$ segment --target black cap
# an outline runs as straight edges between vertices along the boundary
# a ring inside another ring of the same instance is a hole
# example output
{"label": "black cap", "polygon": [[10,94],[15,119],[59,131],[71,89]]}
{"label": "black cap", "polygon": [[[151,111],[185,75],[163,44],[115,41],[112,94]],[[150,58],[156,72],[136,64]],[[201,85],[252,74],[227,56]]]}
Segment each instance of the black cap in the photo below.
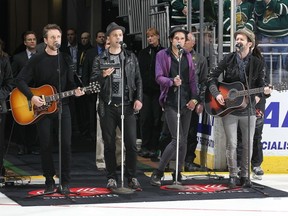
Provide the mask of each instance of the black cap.
{"label": "black cap", "polygon": [[172,38],[176,32],[183,32],[186,36],[189,32],[188,31],[180,27],[175,27],[170,30],[169,38]]}
{"label": "black cap", "polygon": [[106,29],[106,36],[109,36],[111,32],[117,29],[123,30],[122,31],[124,35],[125,32],[125,28],[122,26],[120,26],[114,22],[113,22],[109,24]]}

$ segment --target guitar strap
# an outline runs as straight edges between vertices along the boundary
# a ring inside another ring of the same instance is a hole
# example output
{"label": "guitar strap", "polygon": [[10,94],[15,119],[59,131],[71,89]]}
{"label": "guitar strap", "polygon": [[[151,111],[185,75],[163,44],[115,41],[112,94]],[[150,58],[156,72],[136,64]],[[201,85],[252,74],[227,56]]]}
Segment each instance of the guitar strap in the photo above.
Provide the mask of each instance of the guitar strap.
{"label": "guitar strap", "polygon": [[7,113],[8,109],[7,108],[6,101],[4,100],[0,100],[0,114],[2,114]]}

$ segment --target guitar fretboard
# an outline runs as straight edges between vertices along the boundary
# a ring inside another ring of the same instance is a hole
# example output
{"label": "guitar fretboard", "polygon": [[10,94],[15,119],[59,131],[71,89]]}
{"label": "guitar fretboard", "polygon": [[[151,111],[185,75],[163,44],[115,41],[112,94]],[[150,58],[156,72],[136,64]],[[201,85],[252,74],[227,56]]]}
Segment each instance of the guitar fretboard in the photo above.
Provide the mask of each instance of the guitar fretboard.
{"label": "guitar fretboard", "polygon": [[[255,94],[259,93],[264,92],[264,87],[259,87],[261,88],[254,88],[249,90],[249,95]],[[241,90],[243,91],[239,91],[235,94],[237,94],[237,97],[245,96],[248,95],[248,90]]]}

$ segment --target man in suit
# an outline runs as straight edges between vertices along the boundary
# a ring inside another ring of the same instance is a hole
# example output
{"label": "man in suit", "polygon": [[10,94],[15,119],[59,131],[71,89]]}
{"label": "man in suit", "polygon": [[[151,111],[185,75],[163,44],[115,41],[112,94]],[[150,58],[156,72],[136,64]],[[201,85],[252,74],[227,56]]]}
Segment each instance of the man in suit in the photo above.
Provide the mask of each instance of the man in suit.
{"label": "man in suit", "polygon": [[[77,33],[76,29],[72,28],[68,28],[66,32],[67,40],[67,44],[63,43],[61,46],[60,51],[66,53],[71,56],[73,63],[73,64],[76,69],[75,71],[74,69],[74,78],[77,85],[77,86],[81,86],[84,87],[84,85],[81,79],[80,60],[81,55],[83,48],[83,46],[78,42],[77,37]],[[83,135],[85,131],[85,117],[83,120],[82,113],[85,113],[85,105],[83,102],[84,98],[70,98],[70,107],[72,122],[72,127],[73,135],[79,134],[80,133]]]}
{"label": "man in suit", "polygon": [[[82,76],[82,80],[84,85],[88,85],[89,83],[90,78],[92,70],[92,66],[94,58],[102,53],[105,48],[105,40],[106,42],[105,34],[106,33],[101,30],[99,30],[96,34],[95,40],[96,44],[95,47],[91,48],[92,49],[87,50],[85,59],[84,60],[83,65]],[[95,123],[96,116],[96,104],[97,96],[96,94],[92,94],[90,95],[86,95],[86,98],[88,98],[89,125],[88,128],[88,136],[92,138],[93,141],[96,140],[96,121]]]}
{"label": "man in suit", "polygon": [[[29,154],[29,153],[34,154],[39,154],[39,150],[38,152],[39,146],[38,135],[33,132],[37,129],[35,129],[35,125],[28,125],[24,126],[18,125],[16,122],[15,127],[15,131],[14,136],[16,140],[15,140],[18,145],[19,151],[18,150],[18,155]],[[35,31],[26,31],[23,35],[23,42],[26,48],[25,51],[23,51],[13,56],[12,61],[11,68],[12,66],[13,77],[16,77],[20,71],[26,64],[32,55],[36,53],[37,40]]]}

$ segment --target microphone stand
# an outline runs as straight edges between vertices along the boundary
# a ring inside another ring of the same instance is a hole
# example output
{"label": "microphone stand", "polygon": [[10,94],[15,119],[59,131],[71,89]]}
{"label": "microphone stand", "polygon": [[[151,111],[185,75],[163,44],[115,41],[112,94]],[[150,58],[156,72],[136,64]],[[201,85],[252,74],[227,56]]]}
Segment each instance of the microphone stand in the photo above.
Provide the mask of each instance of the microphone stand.
{"label": "microphone stand", "polygon": [[125,119],[124,110],[124,83],[125,85],[124,80],[125,75],[124,68],[124,59],[125,61],[124,49],[126,46],[126,44],[122,42],[123,43],[118,42],[121,46],[122,51],[120,52],[121,68],[121,83],[122,87],[121,94],[121,187],[119,188],[113,189],[112,191],[117,194],[130,194],[134,193],[134,190],[124,187],[124,117]]}
{"label": "microphone stand", "polygon": [[[179,171],[178,167],[179,161],[179,150],[180,132],[180,104],[181,90],[181,86],[180,84],[177,88],[178,92],[177,93],[177,126],[176,145],[176,155],[175,180],[172,185],[168,185],[167,188],[179,190],[185,190],[186,188],[186,187],[181,185],[178,181],[178,175]],[[177,45],[179,58],[178,63],[178,76],[181,77],[181,63],[182,55],[184,51],[180,46],[181,45]]]}
{"label": "microphone stand", "polygon": [[[248,117],[247,115],[248,121],[247,119],[248,125],[248,131],[247,135],[248,145],[248,155],[246,163],[247,163],[248,167],[248,183],[245,187],[254,189],[254,190],[259,192],[266,196],[268,196],[268,194],[258,189],[264,189],[264,186],[256,186],[252,184],[250,174],[251,176],[251,149],[252,149],[250,136],[251,133],[250,128],[251,118],[250,120],[251,115],[250,111],[252,103],[249,84],[245,69],[244,70],[244,75],[246,84],[248,101],[248,106],[247,104],[248,112]],[[241,54],[241,52],[240,51],[239,53],[243,62],[243,60]],[[241,51],[241,47],[240,50]],[[253,146],[253,142],[252,144]]]}

